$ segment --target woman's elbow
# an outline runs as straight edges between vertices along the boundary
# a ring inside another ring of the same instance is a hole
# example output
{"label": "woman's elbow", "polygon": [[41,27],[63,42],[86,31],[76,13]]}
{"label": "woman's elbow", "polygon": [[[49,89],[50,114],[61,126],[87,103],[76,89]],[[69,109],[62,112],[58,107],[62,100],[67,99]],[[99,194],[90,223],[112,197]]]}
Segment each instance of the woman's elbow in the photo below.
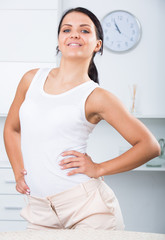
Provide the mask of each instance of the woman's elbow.
{"label": "woman's elbow", "polygon": [[161,154],[161,148],[158,142],[157,151],[157,156],[160,156]]}
{"label": "woman's elbow", "polygon": [[152,159],[161,155],[161,148],[159,143],[156,138],[152,135],[147,135],[149,136],[143,137],[142,143],[144,148],[142,149],[146,149],[143,151],[145,151],[149,158],[150,159]]}
{"label": "woman's elbow", "polygon": [[161,155],[161,149],[160,145],[156,139],[152,141],[152,151],[153,157],[156,157]]}

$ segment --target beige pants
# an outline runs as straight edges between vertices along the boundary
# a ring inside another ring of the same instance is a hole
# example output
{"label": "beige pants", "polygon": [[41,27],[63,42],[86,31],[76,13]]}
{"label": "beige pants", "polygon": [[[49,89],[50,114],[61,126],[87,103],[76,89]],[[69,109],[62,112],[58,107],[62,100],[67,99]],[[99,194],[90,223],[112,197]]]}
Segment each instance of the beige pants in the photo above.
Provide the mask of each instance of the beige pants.
{"label": "beige pants", "polygon": [[120,230],[124,230],[123,219],[118,201],[114,193],[111,189],[102,179],[98,178],[92,178],[86,182],[80,184],[70,189],[52,196],[41,198],[36,197],[28,196],[28,203],[26,207],[21,210],[21,216],[28,221],[27,229],[39,229],[43,230],[52,229],[67,229],[90,228],[97,229]]}

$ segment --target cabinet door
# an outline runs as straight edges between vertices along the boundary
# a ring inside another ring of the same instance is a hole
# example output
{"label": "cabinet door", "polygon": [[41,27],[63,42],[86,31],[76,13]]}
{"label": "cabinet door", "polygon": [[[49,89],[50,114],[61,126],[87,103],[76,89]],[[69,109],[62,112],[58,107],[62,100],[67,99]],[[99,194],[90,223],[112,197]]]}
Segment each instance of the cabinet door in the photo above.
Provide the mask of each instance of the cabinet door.
{"label": "cabinet door", "polygon": [[54,62],[56,57],[57,36],[58,16],[58,9],[18,9],[2,9],[0,15],[0,27],[1,31],[0,44],[0,61],[21,62]]}

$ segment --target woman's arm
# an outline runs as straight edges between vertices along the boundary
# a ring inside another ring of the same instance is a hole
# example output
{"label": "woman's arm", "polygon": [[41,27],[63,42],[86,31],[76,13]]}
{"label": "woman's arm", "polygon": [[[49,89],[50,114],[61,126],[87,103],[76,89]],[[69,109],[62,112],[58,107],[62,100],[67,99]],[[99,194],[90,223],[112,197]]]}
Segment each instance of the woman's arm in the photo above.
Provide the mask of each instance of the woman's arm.
{"label": "woman's arm", "polygon": [[141,165],[153,158],[160,155],[160,148],[159,144],[155,138],[152,134],[143,123],[130,114],[128,110],[124,106],[118,98],[108,91],[104,89],[101,88],[97,89],[98,94],[94,93],[99,97],[95,98],[95,109],[100,118],[103,119],[116,129],[123,137],[127,141],[132,145],[132,148],[127,151],[121,155],[111,160],[106,161],[99,164],[98,171],[98,175],[101,176],[114,174],[126,171],[128,171]]}
{"label": "woman's arm", "polygon": [[93,121],[105,120],[121,134],[125,140],[129,142],[132,146],[132,148],[121,155],[111,160],[106,161],[98,164],[92,161],[91,157],[87,155],[74,150],[65,151],[61,156],[74,155],[75,157],[66,158],[60,161],[61,169],[76,168],[72,170],[66,175],[73,175],[78,173],[82,173],[95,178],[106,175],[110,175],[126,171],[128,171],[141,165],[153,158],[160,155],[160,148],[159,144],[155,138],[149,130],[141,122],[131,115],[118,98],[108,91],[102,88],[96,88],[88,98],[88,114],[94,116]]}
{"label": "woman's arm", "polygon": [[27,189],[29,189],[25,182],[24,181],[24,175],[25,173],[23,160],[21,150],[21,134],[20,130],[19,111],[20,107],[25,98],[26,92],[37,69],[33,69],[24,74],[17,88],[16,94],[8,113],[5,123],[4,130],[3,135],[4,133],[4,141],[7,154],[13,170],[15,176],[16,184],[17,182],[16,189],[21,193],[27,193]]}

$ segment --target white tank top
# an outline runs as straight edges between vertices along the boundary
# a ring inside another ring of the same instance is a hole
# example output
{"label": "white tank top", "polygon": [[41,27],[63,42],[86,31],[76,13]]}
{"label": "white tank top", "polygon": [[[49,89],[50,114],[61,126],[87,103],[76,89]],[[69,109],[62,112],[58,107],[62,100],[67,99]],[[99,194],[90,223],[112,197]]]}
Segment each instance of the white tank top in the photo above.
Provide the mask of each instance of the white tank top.
{"label": "white tank top", "polygon": [[25,175],[25,180],[30,189],[32,196],[43,197],[53,195],[73,187],[78,184],[89,180],[91,178],[84,174],[76,174],[69,176],[65,175],[74,168],[71,168],[62,170],[59,161],[65,158],[71,157],[74,155],[61,156],[61,153],[68,150],[75,150],[84,153],[86,152],[87,142],[89,135],[96,125],[89,122],[85,116],[85,102],[90,93],[96,88],[100,86],[92,80],[83,83],[63,93],[54,95],[46,93],[43,88],[47,77],[52,68],[40,68],[35,75],[27,91],[25,99],[20,108],[19,113],[21,129],[21,149],[23,157],[24,166],[27,171],[27,175]]}

